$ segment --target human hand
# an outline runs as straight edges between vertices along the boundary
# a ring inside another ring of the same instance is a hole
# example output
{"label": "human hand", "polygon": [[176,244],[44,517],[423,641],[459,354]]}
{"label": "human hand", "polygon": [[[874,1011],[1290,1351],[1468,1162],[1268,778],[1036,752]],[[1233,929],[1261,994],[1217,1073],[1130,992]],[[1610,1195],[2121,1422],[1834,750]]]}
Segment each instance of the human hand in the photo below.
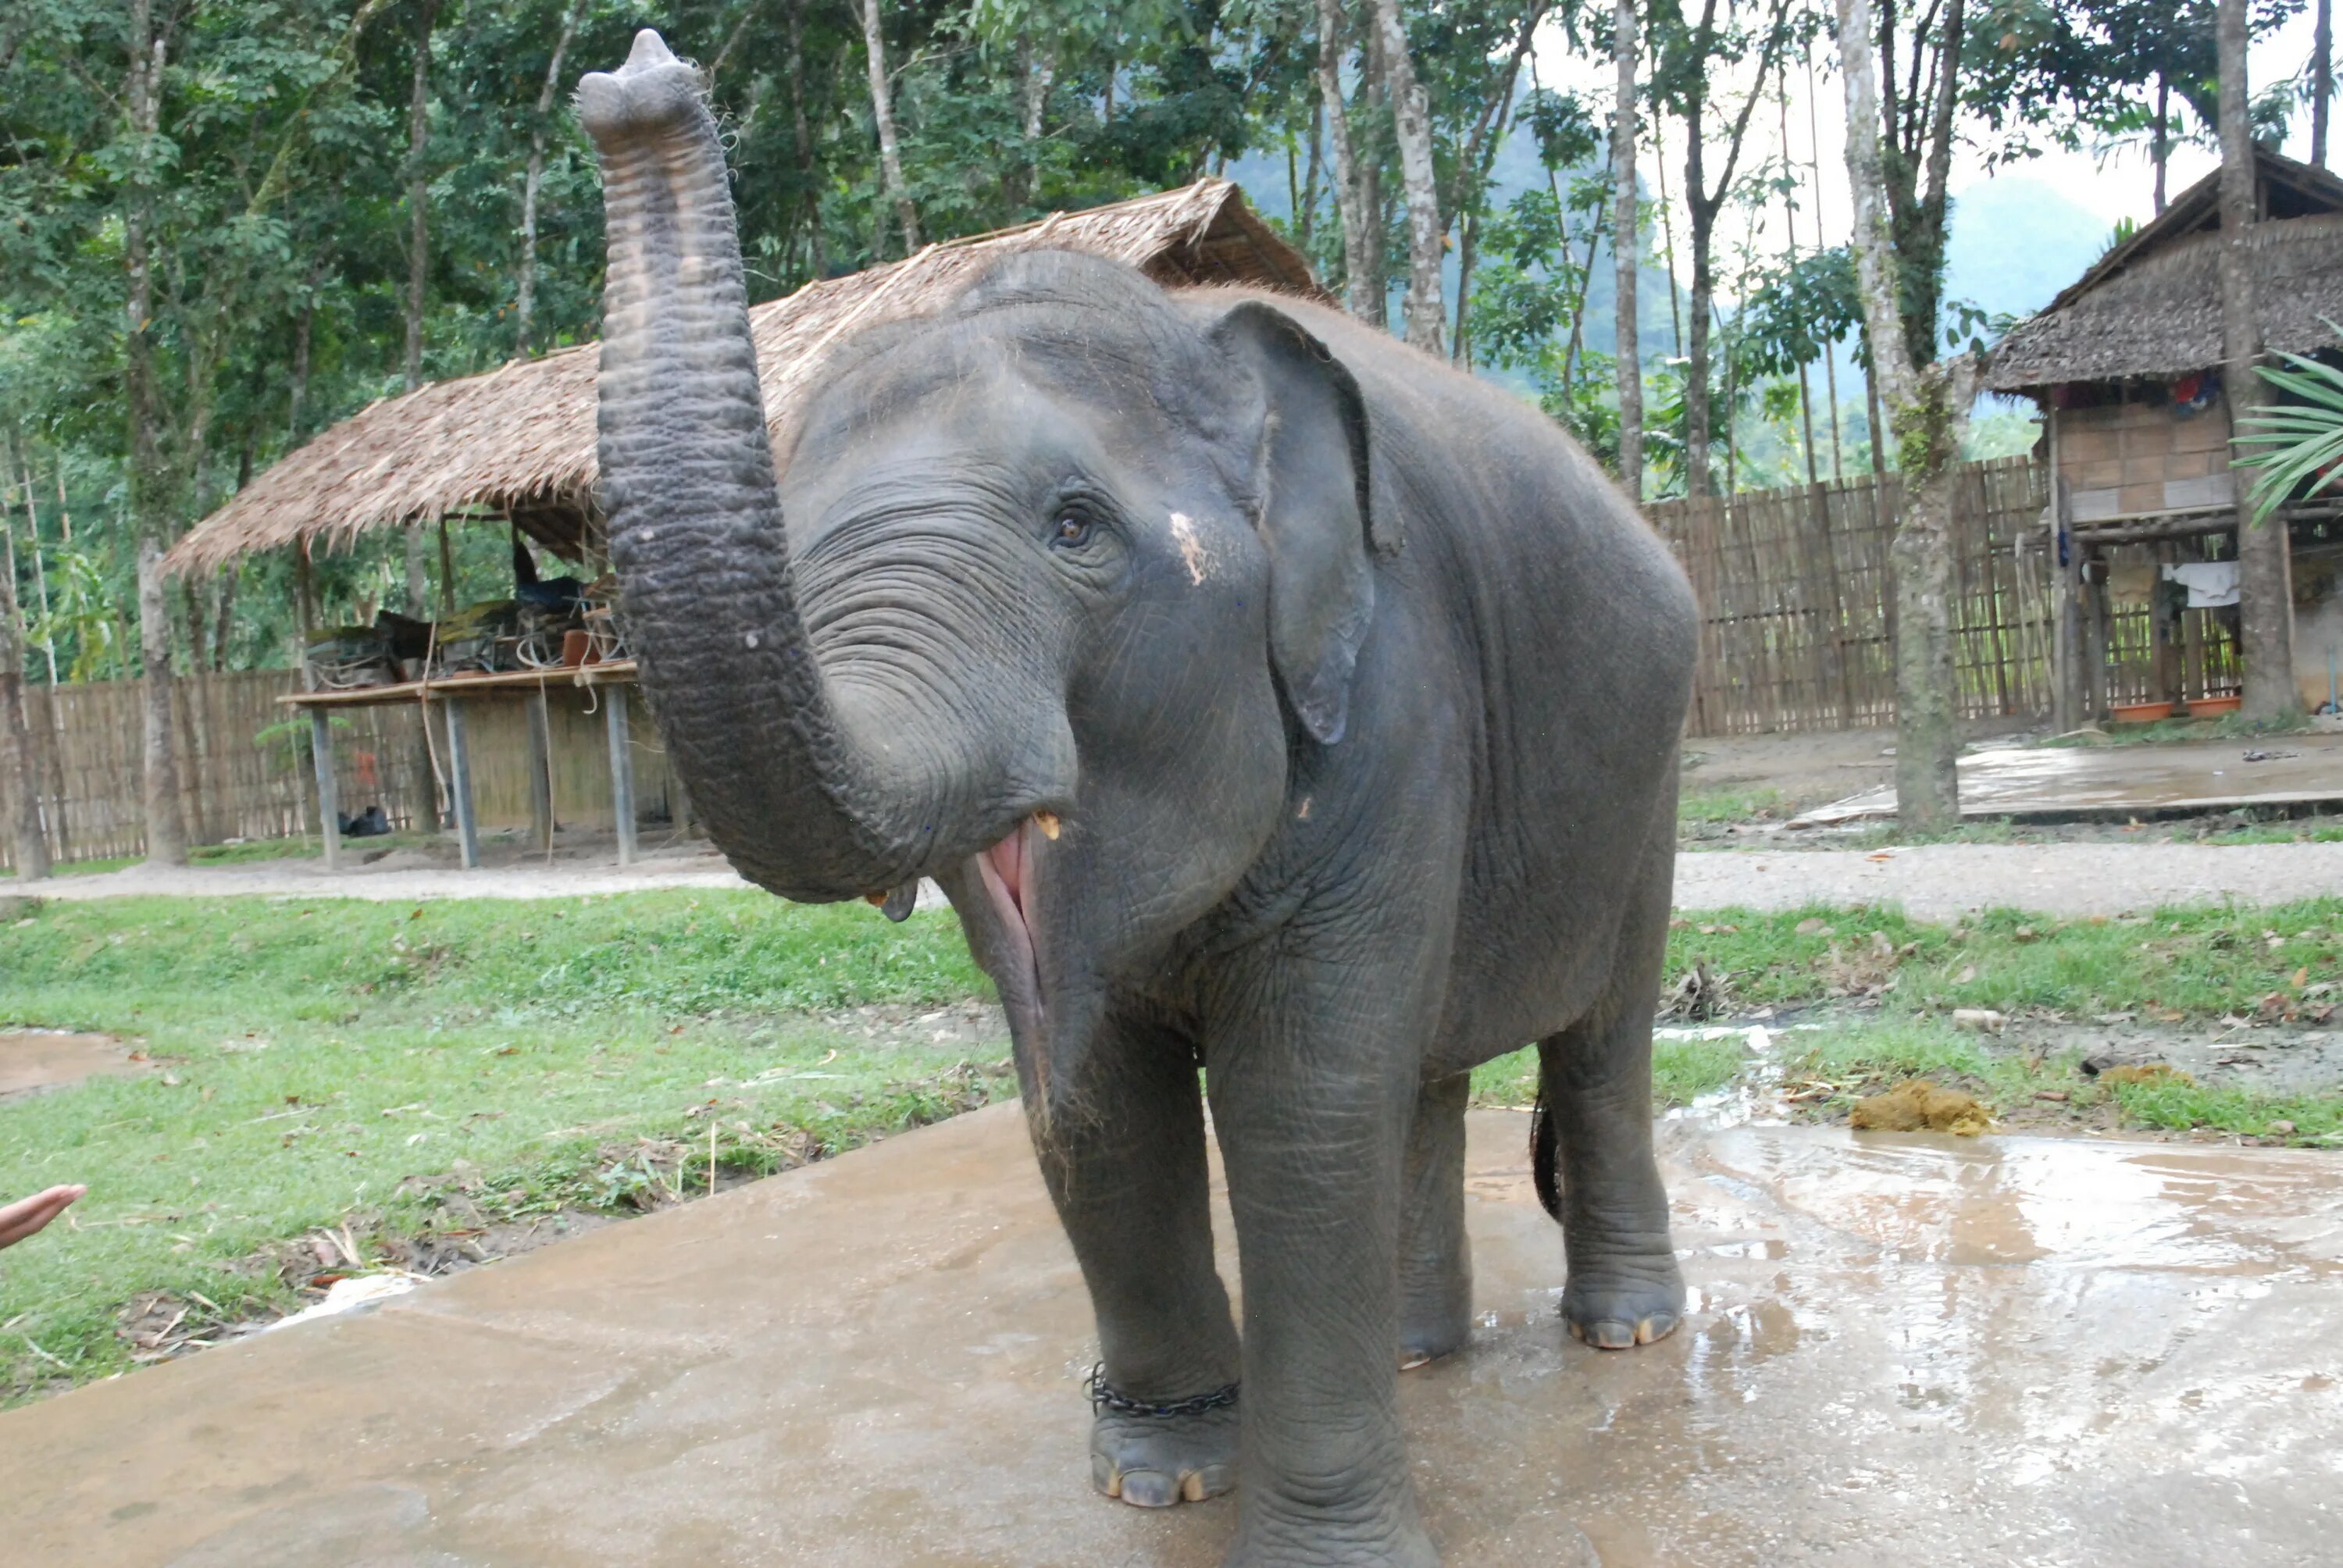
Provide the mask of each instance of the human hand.
{"label": "human hand", "polygon": [[0,1207],[0,1248],[5,1248],[36,1233],[87,1191],[85,1185],[58,1185],[20,1201]]}

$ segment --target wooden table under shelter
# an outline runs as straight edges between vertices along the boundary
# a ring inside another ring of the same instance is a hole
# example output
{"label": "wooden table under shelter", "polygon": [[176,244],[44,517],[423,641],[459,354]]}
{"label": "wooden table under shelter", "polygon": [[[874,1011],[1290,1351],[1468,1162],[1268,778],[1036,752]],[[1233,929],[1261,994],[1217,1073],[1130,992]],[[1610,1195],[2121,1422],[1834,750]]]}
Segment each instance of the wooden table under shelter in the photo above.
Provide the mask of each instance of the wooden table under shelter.
{"label": "wooden table under shelter", "polygon": [[306,712],[309,719],[325,863],[329,870],[340,869],[343,858],[341,822],[330,723],[334,710],[358,707],[442,704],[448,749],[447,786],[464,869],[478,868],[479,842],[466,714],[467,702],[494,694],[520,693],[528,702],[532,799],[532,837],[538,848],[550,850],[555,828],[551,783],[551,727],[546,694],[552,686],[590,689],[598,695],[607,735],[618,865],[632,865],[638,855],[628,689],[637,683],[637,661],[621,659],[574,668],[461,674],[368,688],[297,692],[279,698],[279,703]]}

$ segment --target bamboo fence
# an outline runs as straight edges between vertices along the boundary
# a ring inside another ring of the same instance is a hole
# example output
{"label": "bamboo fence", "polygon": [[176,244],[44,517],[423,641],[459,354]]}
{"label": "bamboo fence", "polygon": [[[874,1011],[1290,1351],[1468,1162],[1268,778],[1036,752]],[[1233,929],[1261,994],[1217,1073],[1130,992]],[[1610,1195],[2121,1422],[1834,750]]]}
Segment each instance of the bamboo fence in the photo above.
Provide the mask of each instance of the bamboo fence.
{"label": "bamboo fence", "polygon": [[[293,671],[266,670],[185,676],[174,683],[182,813],[191,844],[315,836],[317,827],[307,719],[276,700],[299,686]],[[142,774],[143,681],[26,686],[30,719],[43,759],[42,814],[53,856],[59,863],[139,856],[146,852]],[[433,714],[433,759],[424,758],[421,707],[396,705],[337,709],[331,719],[343,811],[353,816],[377,803],[397,829],[416,828],[424,778],[434,779],[432,810],[443,810],[447,749],[443,717]],[[465,696],[478,821],[485,829],[527,828],[532,809],[526,693],[485,692]],[[597,692],[555,687],[548,692],[555,818],[559,827],[607,829],[613,825],[605,732]],[[668,816],[671,786],[654,726],[634,725],[638,811],[654,822]],[[10,845],[0,840],[0,868],[10,864]]]}
{"label": "bamboo fence", "polygon": [[[1659,502],[1645,509],[1690,576],[1703,614],[1689,732],[1698,736],[1891,725],[1895,717],[1890,547],[1901,484],[1892,473],[1880,481],[1867,475],[1804,487]],[[2022,456],[1965,465],[1958,474],[1953,529],[1956,680],[1964,716],[2033,715],[2049,708],[2052,600],[2042,557],[2045,482],[2041,467]]]}
{"label": "bamboo fence", "polygon": [[[1883,726],[1895,720],[1889,548],[1899,492],[1893,475],[1880,487],[1868,475],[1809,487],[1655,503],[1647,513],[1689,573],[1704,615],[1689,733],[1705,735]],[[1954,528],[1956,671],[1965,716],[2034,715],[2050,708],[2051,580],[2042,556],[2045,489],[2041,467],[2019,457],[1966,465],[1959,475]],[[317,829],[306,724],[275,700],[297,686],[288,670],[196,675],[176,683],[183,808],[192,843],[313,835]],[[58,861],[137,856],[146,850],[140,775],[141,682],[27,687],[31,721],[45,745],[44,816]],[[424,776],[421,709],[396,706],[340,709],[333,719],[342,801],[352,815],[378,802],[396,828],[415,827]],[[525,694],[484,692],[467,697],[478,819],[485,829],[526,828],[532,813]],[[555,687],[548,692],[555,818],[564,829],[613,825],[603,729],[595,692]],[[2109,666],[2116,700],[2147,679],[2147,615],[2125,608],[2108,618]],[[669,817],[672,788],[654,725],[636,724],[638,802],[649,820]],[[2192,676],[2217,689],[2234,667],[2234,648],[2209,618],[2192,633]],[[445,769],[445,728],[434,722],[434,755]]]}

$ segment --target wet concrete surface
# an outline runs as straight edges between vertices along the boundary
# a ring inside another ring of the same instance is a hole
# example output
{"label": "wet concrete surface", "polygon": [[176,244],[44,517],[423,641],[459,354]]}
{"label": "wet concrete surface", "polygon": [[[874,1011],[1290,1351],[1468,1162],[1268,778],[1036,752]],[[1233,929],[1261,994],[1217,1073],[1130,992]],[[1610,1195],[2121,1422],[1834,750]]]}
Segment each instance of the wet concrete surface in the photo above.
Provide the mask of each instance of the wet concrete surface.
{"label": "wet concrete surface", "polygon": [[105,1075],[132,1076],[149,1070],[151,1063],[132,1058],[132,1047],[110,1036],[47,1030],[16,1032],[0,1031],[0,1097],[35,1092],[80,1082],[89,1078]]}
{"label": "wet concrete surface", "polygon": [[[1555,1322],[1560,1241],[1531,1194],[1520,1115],[1474,1113],[1468,1179],[1481,1326],[1467,1352],[1404,1378],[1402,1399],[1428,1522],[1452,1568],[1586,1563],[2304,1563],[2331,1560],[2343,1513],[2343,1169],[2321,1154],[2079,1141],[1864,1136],[1832,1130],[1664,1124],[1678,1240],[1695,1296],[1684,1328],[1655,1348],[1616,1354],[1572,1344]],[[420,1290],[368,1312],[276,1332],[0,1416],[0,1478],[13,1560],[45,1563],[224,1564],[1216,1564],[1233,1518],[1227,1501],[1150,1514],[1090,1494],[1081,1379],[1097,1352],[1079,1276],[1051,1214],[1014,1110],[1004,1106]]]}
{"label": "wet concrete surface", "polygon": [[[2097,816],[2117,819],[2257,808],[2301,808],[2343,804],[2343,734],[2301,734],[2259,739],[2077,748],[1990,747],[1973,751],[1959,759],[1960,806],[1963,819],[2051,819]],[[1896,810],[1893,782],[1810,809],[1790,826],[1821,828],[1892,818]]]}

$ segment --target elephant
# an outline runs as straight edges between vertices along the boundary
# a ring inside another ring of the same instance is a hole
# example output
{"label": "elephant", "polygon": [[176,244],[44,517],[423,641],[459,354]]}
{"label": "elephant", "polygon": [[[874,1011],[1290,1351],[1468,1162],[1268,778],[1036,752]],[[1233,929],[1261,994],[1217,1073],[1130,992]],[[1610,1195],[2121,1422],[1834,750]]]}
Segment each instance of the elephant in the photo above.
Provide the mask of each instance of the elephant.
{"label": "elephant", "polygon": [[[671,758],[716,844],[749,880],[792,900],[876,900],[925,877],[943,889],[1005,1007],[1030,1137],[1096,1312],[1092,1483],[1142,1507],[1238,1492],[1230,1565],[1436,1563],[1411,1481],[1396,1394],[1401,1370],[1464,1346],[1472,1303],[1463,1177],[1470,1070],[1534,1040],[1540,1078],[1533,1159],[1567,1261],[1561,1318],[1593,1346],[1624,1349],[1669,1333],[1685,1307],[1653,1141],[1649,1055],[1671,904],[1678,748],[1696,648],[1694,599],[1668,548],[1584,451],[1534,407],[1316,302],[1244,287],[1164,288],[1128,265],[1046,247],[1010,256],[928,312],[840,335],[777,442],[766,426],[724,157],[697,73],[645,30],[622,69],[583,78],[576,100],[605,180],[608,256],[598,415],[600,501],[639,674]],[[1242,1333],[1214,1262],[1205,1110],[1224,1165],[1242,1274]]]}

